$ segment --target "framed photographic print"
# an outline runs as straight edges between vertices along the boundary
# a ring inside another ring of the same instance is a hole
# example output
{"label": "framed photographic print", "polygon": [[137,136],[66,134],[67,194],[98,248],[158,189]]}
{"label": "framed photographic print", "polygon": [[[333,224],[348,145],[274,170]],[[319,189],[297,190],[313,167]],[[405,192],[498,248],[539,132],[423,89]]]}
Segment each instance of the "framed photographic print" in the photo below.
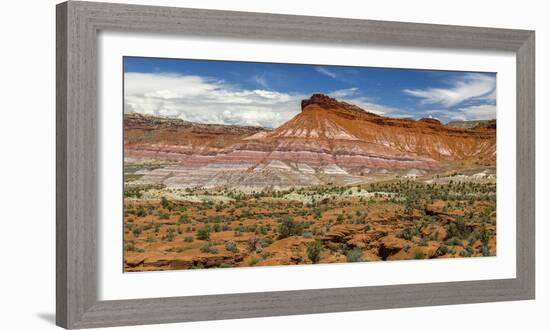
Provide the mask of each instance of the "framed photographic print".
{"label": "framed photographic print", "polygon": [[72,1],[57,5],[57,323],[65,329],[284,315],[528,299],[534,299],[534,31],[529,31],[127,5]]}

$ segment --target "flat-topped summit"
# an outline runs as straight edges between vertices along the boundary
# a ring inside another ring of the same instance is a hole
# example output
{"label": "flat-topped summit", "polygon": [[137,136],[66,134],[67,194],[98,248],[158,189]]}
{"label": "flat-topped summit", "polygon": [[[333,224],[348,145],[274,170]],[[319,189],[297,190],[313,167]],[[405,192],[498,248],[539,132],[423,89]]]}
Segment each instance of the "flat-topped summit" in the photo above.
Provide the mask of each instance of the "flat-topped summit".
{"label": "flat-topped summit", "polygon": [[313,93],[309,99],[305,99],[301,101],[301,106],[302,112],[311,106],[315,106],[323,109],[343,112],[346,113],[356,115],[365,115],[379,117],[379,116],[355,105],[342,101],[340,101],[327,95],[319,93]]}
{"label": "flat-topped summit", "polygon": [[305,99],[301,101],[301,107],[303,111],[308,105],[315,104],[322,107],[337,107],[342,106],[343,102],[341,102],[327,95],[319,93],[315,93],[311,95],[309,99]]}

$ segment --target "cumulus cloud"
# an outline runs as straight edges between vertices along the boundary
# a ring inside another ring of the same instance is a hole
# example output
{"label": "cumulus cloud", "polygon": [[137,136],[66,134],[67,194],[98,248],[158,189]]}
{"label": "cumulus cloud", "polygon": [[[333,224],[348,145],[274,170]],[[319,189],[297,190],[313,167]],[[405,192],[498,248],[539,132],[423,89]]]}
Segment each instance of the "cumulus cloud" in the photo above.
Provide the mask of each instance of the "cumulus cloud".
{"label": "cumulus cloud", "polygon": [[459,78],[451,82],[451,86],[447,88],[408,89],[404,89],[403,92],[409,95],[420,98],[422,104],[437,104],[446,107],[452,107],[469,100],[495,100],[496,96],[496,80],[493,76],[471,73],[473,74],[465,74]]}
{"label": "cumulus cloud", "polygon": [[300,111],[300,101],[307,96],[303,95],[283,93],[261,89],[251,90],[238,88],[220,80],[210,79],[204,77],[180,75],[163,73],[125,73],[124,77],[125,91],[125,112],[135,112],[152,115],[176,117],[194,122],[240,125],[249,125],[267,127],[276,127],[290,119]]}

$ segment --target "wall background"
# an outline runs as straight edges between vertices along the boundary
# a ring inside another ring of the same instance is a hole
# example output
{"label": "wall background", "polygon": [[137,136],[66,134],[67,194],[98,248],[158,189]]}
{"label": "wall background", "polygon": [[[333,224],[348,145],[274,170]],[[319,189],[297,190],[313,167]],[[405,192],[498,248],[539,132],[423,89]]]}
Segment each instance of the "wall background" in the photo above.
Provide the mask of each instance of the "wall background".
{"label": "wall background", "polygon": [[[0,163],[0,257],[0,302],[5,312],[0,320],[4,329],[53,329],[55,314],[55,103],[55,5],[58,1],[28,0],[7,2],[0,13],[2,50],[0,54],[0,144],[2,152]],[[550,87],[550,24],[544,2],[532,0],[514,1],[478,1],[464,0],[456,2],[391,0],[373,2],[345,0],[335,2],[279,0],[275,1],[171,0],[146,1],[132,0],[111,2],[150,4],[187,7],[357,18],[526,29],[536,30],[537,46],[537,301],[528,301],[327,314],[148,326],[139,327],[145,329],[253,329],[308,328],[324,329],[369,327],[441,329],[487,328],[504,329],[527,328],[544,328],[548,326],[547,313],[550,307],[550,288],[548,279],[550,268],[550,255],[545,233],[550,229],[546,204],[549,195],[545,188],[550,175],[544,170],[550,166],[546,143],[550,136],[544,125],[549,119],[550,103],[546,92]]]}

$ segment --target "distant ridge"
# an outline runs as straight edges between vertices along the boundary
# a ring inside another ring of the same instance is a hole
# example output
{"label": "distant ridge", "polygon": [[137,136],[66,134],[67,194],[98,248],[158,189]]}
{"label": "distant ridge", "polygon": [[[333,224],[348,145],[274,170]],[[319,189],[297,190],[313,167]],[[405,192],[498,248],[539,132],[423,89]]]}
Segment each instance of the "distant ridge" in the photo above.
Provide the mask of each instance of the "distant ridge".
{"label": "distant ridge", "polygon": [[496,161],[496,121],[477,121],[474,126],[458,127],[454,124],[444,125],[434,118],[424,118],[417,120],[384,117],[348,103],[339,101],[323,94],[315,94],[301,102],[301,112],[277,128],[270,130],[257,127],[191,123],[178,119],[169,119],[127,113],[124,118],[125,162],[172,162],[182,167],[165,179],[168,184],[183,186],[217,186],[230,185],[262,187],[281,187],[322,184],[336,180],[343,184],[364,181],[363,174],[380,171],[387,173],[421,173],[439,169],[449,162],[493,166]]}
{"label": "distant ridge", "polygon": [[491,128],[496,129],[496,122],[495,118],[490,120],[473,120],[467,121],[463,120],[455,121],[450,121],[446,126],[461,128],[473,129],[478,128]]}

